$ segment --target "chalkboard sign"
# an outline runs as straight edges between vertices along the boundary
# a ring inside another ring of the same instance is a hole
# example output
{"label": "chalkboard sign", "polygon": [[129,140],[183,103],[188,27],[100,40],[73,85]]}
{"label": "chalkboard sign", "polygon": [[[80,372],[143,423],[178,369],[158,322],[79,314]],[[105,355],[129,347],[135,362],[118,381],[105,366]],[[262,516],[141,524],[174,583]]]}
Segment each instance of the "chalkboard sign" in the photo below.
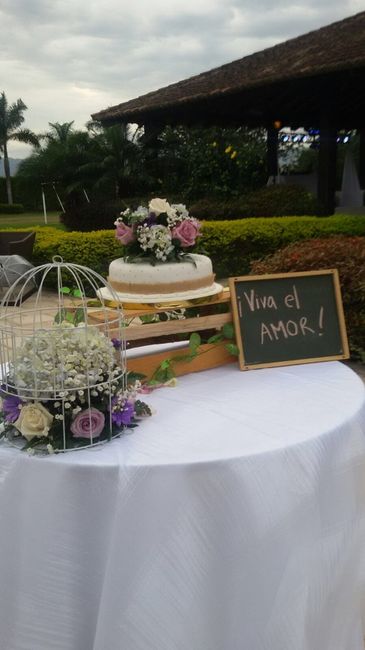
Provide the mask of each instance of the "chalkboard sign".
{"label": "chalkboard sign", "polygon": [[229,278],[237,344],[240,351],[240,369],[246,369],[349,358],[349,352],[337,269],[318,271]]}

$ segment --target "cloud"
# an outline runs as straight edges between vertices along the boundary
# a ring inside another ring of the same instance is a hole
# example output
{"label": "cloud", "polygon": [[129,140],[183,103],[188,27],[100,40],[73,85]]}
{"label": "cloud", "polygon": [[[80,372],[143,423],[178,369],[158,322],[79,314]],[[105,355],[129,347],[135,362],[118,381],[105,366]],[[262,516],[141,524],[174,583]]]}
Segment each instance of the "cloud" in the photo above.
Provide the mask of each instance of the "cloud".
{"label": "cloud", "polygon": [[[106,0],[102,3],[97,0],[0,0],[0,19],[2,33],[10,36],[0,39],[0,54],[2,65],[2,86],[11,102],[20,96],[29,108],[26,114],[26,126],[38,132],[47,130],[48,122],[75,121],[75,126],[82,128],[94,112],[222,64],[340,19],[364,9],[363,0],[306,0],[300,2],[287,0],[198,0]],[[11,146],[11,156],[27,155],[30,149],[20,144]]]}

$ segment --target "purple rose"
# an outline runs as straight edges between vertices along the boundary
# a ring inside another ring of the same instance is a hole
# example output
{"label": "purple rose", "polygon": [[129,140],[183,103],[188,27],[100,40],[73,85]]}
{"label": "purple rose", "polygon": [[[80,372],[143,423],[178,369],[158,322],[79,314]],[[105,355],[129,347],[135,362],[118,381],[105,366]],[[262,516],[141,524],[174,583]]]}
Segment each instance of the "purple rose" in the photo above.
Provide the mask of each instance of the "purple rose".
{"label": "purple rose", "polygon": [[190,247],[194,245],[197,237],[200,235],[200,223],[195,219],[190,220],[184,220],[175,226],[172,231],[172,238],[180,241],[182,247]]}
{"label": "purple rose", "polygon": [[122,406],[118,401],[118,397],[112,397],[112,422],[119,427],[124,426],[128,426],[132,422],[134,415],[134,404],[130,401],[126,401]]}
{"label": "purple rose", "polygon": [[2,407],[5,417],[5,421],[13,423],[18,419],[20,412],[20,407],[23,403],[21,399],[16,395],[7,395],[3,397]]}
{"label": "purple rose", "polygon": [[124,245],[128,245],[130,243],[135,240],[135,235],[133,229],[121,221],[117,223],[116,228],[116,237],[120,242],[120,243]]}
{"label": "purple rose", "polygon": [[78,413],[72,422],[70,428],[74,438],[86,438],[90,439],[99,437],[104,428],[105,422],[105,418],[104,414],[95,408],[91,407]]}

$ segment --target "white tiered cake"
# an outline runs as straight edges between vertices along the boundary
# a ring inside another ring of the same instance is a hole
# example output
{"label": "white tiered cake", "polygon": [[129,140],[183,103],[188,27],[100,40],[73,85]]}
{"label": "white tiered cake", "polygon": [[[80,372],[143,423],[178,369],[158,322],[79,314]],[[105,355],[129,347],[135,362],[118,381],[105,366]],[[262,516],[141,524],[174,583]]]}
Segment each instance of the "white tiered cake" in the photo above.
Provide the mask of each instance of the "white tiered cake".
{"label": "white tiered cake", "polygon": [[116,300],[123,303],[141,303],[172,302],[190,300],[211,296],[220,292],[223,288],[214,282],[212,263],[208,256],[191,253],[200,234],[201,226],[198,220],[190,216],[184,204],[170,204],[164,199],[156,198],[150,202],[148,208],[140,206],[134,212],[127,208],[116,221],[116,237],[125,248],[126,257],[112,261],[109,268],[108,282],[113,291],[103,288],[102,295],[103,299]]}
{"label": "white tiered cake", "polygon": [[[222,287],[214,282],[214,275],[211,261],[209,257],[198,254],[189,254],[189,261],[156,263],[155,266],[145,262],[129,263],[123,259],[117,259],[110,263],[108,281],[120,302],[154,302],[188,300],[214,295],[221,291]],[[103,298],[113,300],[113,296],[105,287],[102,292]]]}

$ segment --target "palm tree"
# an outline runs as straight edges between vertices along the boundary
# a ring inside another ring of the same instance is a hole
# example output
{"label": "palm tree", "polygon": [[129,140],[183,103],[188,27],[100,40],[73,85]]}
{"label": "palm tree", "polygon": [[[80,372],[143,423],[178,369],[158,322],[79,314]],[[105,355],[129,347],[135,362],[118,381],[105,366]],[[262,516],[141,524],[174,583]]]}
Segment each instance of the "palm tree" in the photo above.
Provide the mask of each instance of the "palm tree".
{"label": "palm tree", "polygon": [[93,136],[90,140],[95,145],[90,162],[81,166],[78,171],[79,178],[93,178],[95,188],[99,189],[107,185],[112,186],[115,198],[130,196],[136,181],[143,182],[144,178],[143,166],[141,164],[141,155],[142,151],[139,141],[139,129],[131,132],[129,125],[115,125],[105,128],[99,124],[90,121],[87,125],[89,133]]}
{"label": "palm tree", "polygon": [[33,145],[38,147],[38,139],[36,135],[28,129],[20,128],[25,119],[22,113],[28,108],[20,98],[9,107],[5,92],[0,93],[0,152],[2,152],[4,157],[4,167],[8,200],[9,205],[13,203],[11,180],[8,152],[8,140],[14,140]]}
{"label": "palm tree", "polygon": [[74,121],[69,122],[61,123],[48,123],[51,128],[48,132],[43,135],[40,135],[39,138],[47,141],[48,143],[55,142],[62,144],[66,143],[72,133],[74,133],[73,128]]}

